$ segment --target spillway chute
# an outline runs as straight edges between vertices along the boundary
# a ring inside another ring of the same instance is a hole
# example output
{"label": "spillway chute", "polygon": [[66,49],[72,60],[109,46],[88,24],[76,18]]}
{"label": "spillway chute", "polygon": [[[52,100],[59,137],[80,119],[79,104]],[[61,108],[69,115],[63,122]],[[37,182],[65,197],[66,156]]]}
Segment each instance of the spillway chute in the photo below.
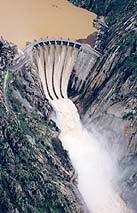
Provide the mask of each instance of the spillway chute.
{"label": "spillway chute", "polygon": [[[43,67],[43,73],[45,73],[45,78],[47,86],[46,86],[48,94],[48,96],[47,94],[49,100],[53,100],[63,98],[68,98],[68,87],[70,83],[70,79],[72,78],[72,73],[74,73],[75,79],[77,79],[76,83],[73,81],[70,87],[73,90],[77,93],[81,92],[82,89],[87,77],[96,63],[97,60],[99,59],[100,55],[97,51],[90,47],[91,46],[81,44],[77,42],[74,42],[69,40],[65,40],[61,39],[62,40],[50,40],[42,41],[41,40],[40,45],[43,50],[43,52],[44,62],[45,66],[41,65],[41,67],[39,63],[40,71]],[[39,52],[39,44],[35,44],[35,51],[38,51],[38,56],[40,53],[40,59],[43,55]],[[43,85],[44,81],[42,78],[42,83]],[[41,63],[43,64],[42,59],[41,59]],[[46,92],[46,89],[43,91]],[[44,85],[43,88],[45,88]]]}

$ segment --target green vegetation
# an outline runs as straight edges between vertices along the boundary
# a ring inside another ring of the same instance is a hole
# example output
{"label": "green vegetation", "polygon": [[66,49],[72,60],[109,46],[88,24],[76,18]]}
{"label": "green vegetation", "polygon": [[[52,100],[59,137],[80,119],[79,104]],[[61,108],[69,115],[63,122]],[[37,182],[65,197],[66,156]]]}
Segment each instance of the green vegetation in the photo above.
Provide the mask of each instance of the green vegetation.
{"label": "green vegetation", "polygon": [[136,1],[130,0],[121,0],[123,1],[115,0],[99,0],[101,1],[96,0],[92,5],[92,10],[96,12],[99,16],[100,15],[106,16],[107,23],[110,25],[113,24],[121,19],[125,17],[125,13],[127,16],[131,12],[133,16],[133,12],[136,11],[137,4]]}
{"label": "green vegetation", "polygon": [[120,46],[120,50],[125,50],[129,48],[131,49],[131,52],[135,52],[136,50],[137,35],[137,33],[134,31],[130,31],[128,32],[129,31],[125,32],[121,37],[120,40],[117,45]]}
{"label": "green vegetation", "polygon": [[137,80],[137,55],[133,54],[130,55],[126,58],[125,63],[128,68],[132,70],[132,72],[133,78]]}
{"label": "green vegetation", "polygon": [[83,7],[91,11],[94,11],[97,15],[101,16],[100,15],[106,16],[107,24],[111,25],[118,21],[120,20],[118,19],[124,18],[125,14],[127,15],[130,13],[132,16],[135,11],[136,13],[137,7],[137,2],[133,0],[97,0],[87,0],[83,1],[79,0],[70,0],[71,2],[80,7]]}
{"label": "green vegetation", "polygon": [[[27,122],[25,118],[29,119],[28,113],[21,114],[21,113],[17,116],[11,112],[10,113],[6,113],[4,108],[1,108],[2,115],[1,120],[0,133],[3,132],[1,136],[0,149],[0,205],[0,212],[9,213],[14,213],[16,208],[20,212],[41,213],[39,212],[68,213],[74,213],[72,205],[65,194],[64,196],[57,185],[54,182],[62,179],[62,184],[64,181],[64,177],[61,172],[58,164],[58,170],[52,158],[48,156],[48,152],[50,152],[50,148],[49,144],[51,139],[49,137],[48,141],[43,135],[39,134],[39,120],[36,115],[30,117],[31,121]],[[36,118],[38,122],[38,126],[34,126],[34,132],[37,132],[37,135],[34,134],[30,135],[30,123],[35,123]],[[35,143],[32,145],[30,142],[28,137],[25,136],[29,134],[29,136],[34,138]],[[54,150],[52,147],[52,154],[57,157]],[[55,143],[58,143],[57,138]],[[64,185],[65,189],[67,187]],[[63,150],[62,153],[63,156]]]}
{"label": "green vegetation", "polygon": [[22,82],[20,79],[16,79],[15,83],[17,88],[20,89],[22,89],[22,85],[23,87]]}
{"label": "green vegetation", "polygon": [[117,45],[119,46],[119,50],[122,52],[125,52],[125,50],[128,54],[129,55],[125,54],[124,65],[127,69],[132,70],[133,77],[136,78],[137,78],[137,56],[136,51],[137,39],[137,35],[135,31],[128,31],[130,32],[125,32],[121,38]]}
{"label": "green vegetation", "polygon": [[[12,71],[8,71],[8,76],[7,83],[11,82],[11,80],[13,80],[14,75]],[[7,72],[7,71],[6,70],[6,72]]]}

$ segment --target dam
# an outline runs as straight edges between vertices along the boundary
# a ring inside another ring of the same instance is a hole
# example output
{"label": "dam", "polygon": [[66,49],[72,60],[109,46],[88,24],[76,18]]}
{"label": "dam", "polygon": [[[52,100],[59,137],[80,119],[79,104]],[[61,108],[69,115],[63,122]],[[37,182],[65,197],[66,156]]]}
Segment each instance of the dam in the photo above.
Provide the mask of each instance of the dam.
{"label": "dam", "polygon": [[[22,68],[23,64],[28,62],[32,57],[32,62],[36,65],[45,95],[48,100],[60,99],[61,98],[66,98],[72,94],[68,94],[68,85],[75,94],[75,98],[84,92],[85,88],[88,84],[88,77],[92,72],[98,62],[101,55],[98,51],[91,47],[87,44],[82,44],[78,42],[70,40],[60,39],[55,40],[51,39],[42,39],[29,45],[25,48],[22,55],[18,58],[14,62],[12,66],[7,66],[7,69],[12,71]],[[73,81],[70,85],[70,78]]]}
{"label": "dam", "polygon": [[61,41],[57,40],[58,41],[49,41],[45,43],[40,43],[35,45],[34,48],[34,55],[38,70],[39,70],[39,74],[42,84],[44,90],[47,97],[47,99],[51,100],[63,98],[67,98],[68,96],[67,90],[68,88],[69,80],[73,71],[77,80],[73,86],[72,84],[72,90],[74,86],[74,88],[77,94],[80,94],[82,91],[83,85],[86,84],[86,78],[98,60],[100,55],[101,54],[91,48],[87,45],[82,45],[76,42],[69,41],[65,40]]}
{"label": "dam", "polygon": [[[6,68],[13,71],[22,67],[24,63],[31,62],[35,67],[41,82],[42,87],[45,95],[54,109],[56,115],[54,119],[61,131],[59,137],[62,143],[63,147],[67,150],[73,165],[78,175],[78,186],[79,190],[82,195],[90,213],[130,213],[125,204],[118,194],[114,189],[112,182],[113,178],[115,175],[115,162],[113,162],[108,152],[101,147],[99,142],[94,137],[92,133],[90,133],[82,126],[78,112],[75,106],[71,100],[71,95],[67,88],[70,87],[72,92],[74,92],[76,98],[84,92],[89,83],[88,80],[89,75],[92,75],[92,71],[96,68],[101,56],[101,54],[93,48],[88,45],[79,43],[71,40],[60,39],[42,39],[35,42],[26,47],[21,56],[14,61],[13,65]],[[87,213],[86,209],[84,213]]]}

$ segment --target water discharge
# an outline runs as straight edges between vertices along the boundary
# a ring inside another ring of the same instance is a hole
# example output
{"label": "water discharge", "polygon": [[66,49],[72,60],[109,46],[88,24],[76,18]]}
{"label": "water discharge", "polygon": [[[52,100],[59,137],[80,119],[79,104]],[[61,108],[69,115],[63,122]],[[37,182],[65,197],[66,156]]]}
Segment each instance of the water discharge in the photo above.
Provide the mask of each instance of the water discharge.
{"label": "water discharge", "polygon": [[116,163],[111,158],[108,152],[100,145],[96,139],[93,134],[89,133],[82,125],[76,108],[72,101],[68,99],[61,99],[52,101],[50,101],[55,110],[56,114],[56,119],[57,124],[61,130],[60,139],[64,147],[68,152],[71,160],[75,169],[78,174],[78,186],[81,193],[91,213],[128,213],[131,211],[127,210],[125,203],[121,199],[117,192],[113,189],[112,182],[116,174]]}

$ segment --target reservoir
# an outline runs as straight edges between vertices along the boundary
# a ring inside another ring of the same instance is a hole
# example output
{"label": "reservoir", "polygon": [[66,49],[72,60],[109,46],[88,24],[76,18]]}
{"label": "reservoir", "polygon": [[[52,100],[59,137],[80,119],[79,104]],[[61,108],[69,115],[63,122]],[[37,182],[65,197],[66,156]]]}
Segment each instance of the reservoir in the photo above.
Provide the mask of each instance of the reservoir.
{"label": "reservoir", "polygon": [[8,41],[13,42],[18,45],[22,48],[25,47],[26,41],[32,41],[35,39],[44,38],[48,36],[51,38],[69,38],[74,40],[82,38],[86,38],[90,34],[91,34],[97,30],[92,26],[92,21],[96,18],[96,14],[90,12],[80,8],[78,8],[73,5],[66,0],[11,0],[5,0],[1,2],[0,25],[0,32],[3,37]]}

